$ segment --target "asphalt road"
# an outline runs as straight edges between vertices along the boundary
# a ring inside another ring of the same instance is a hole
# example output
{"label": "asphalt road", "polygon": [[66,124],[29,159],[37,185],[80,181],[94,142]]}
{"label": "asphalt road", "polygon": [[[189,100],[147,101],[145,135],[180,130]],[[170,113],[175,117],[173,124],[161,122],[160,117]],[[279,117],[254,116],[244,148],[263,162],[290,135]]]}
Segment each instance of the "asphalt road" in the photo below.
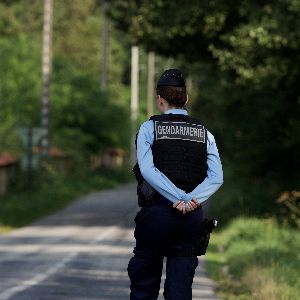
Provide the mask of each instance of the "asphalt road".
{"label": "asphalt road", "polygon": [[[135,188],[135,184],[126,184],[115,189],[92,193],[75,201],[69,206],[55,214],[31,224],[31,225],[0,236],[0,300],[113,300],[120,300],[129,299],[129,282],[126,269],[134,247],[133,228],[134,224],[133,219],[137,210]],[[193,299],[219,300],[214,295],[215,284],[206,276],[204,260],[201,258],[194,281],[193,290]],[[161,295],[159,299],[164,299]]]}

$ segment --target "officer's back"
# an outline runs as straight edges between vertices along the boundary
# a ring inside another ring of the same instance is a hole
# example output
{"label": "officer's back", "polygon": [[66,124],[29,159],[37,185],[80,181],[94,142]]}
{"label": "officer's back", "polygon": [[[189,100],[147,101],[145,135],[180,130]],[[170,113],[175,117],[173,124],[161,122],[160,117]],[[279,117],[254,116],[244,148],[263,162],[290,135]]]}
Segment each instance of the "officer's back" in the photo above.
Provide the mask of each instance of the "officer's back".
{"label": "officer's back", "polygon": [[[184,107],[188,101],[184,79],[181,72],[175,69],[171,69],[164,72],[157,83],[157,105],[161,115],[152,116],[149,121],[144,122],[141,126],[136,139],[138,165],[144,182],[154,191],[149,199],[145,198],[141,203],[143,204],[135,219],[136,225],[135,231],[136,245],[134,249],[134,256],[129,262],[128,271],[131,282],[131,293],[130,298],[136,300],[157,299],[159,291],[163,262],[163,258],[167,256],[166,278],[164,292],[165,299],[178,300],[192,300],[192,283],[195,270],[198,264],[197,256],[203,253],[199,250],[203,244],[203,212],[201,208],[201,203],[206,200],[219,188],[223,181],[221,164],[214,138],[200,120],[190,117]],[[147,190],[139,182],[138,189],[139,197],[143,197],[143,191]]]}

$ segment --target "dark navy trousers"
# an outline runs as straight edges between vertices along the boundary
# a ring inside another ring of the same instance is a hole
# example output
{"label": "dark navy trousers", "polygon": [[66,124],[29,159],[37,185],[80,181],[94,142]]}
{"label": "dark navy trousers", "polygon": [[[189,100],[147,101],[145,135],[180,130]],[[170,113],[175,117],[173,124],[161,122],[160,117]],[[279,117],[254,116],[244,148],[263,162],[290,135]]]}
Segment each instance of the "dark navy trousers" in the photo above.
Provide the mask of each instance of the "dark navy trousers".
{"label": "dark navy trousers", "polygon": [[197,256],[186,256],[174,257],[168,255],[170,247],[175,246],[187,246],[196,233],[202,225],[203,217],[203,213],[201,208],[195,210],[184,214],[172,207],[172,203],[161,195],[158,203],[140,209],[135,218],[136,225],[134,234],[136,241],[136,245],[133,251],[134,255],[129,262],[128,267],[128,274],[131,281],[130,290],[130,300],[155,300],[158,298],[162,273],[163,264],[163,260],[165,256],[167,257],[166,266],[166,280],[164,286],[164,298],[167,300],[192,300],[192,287],[193,279],[198,262]]}

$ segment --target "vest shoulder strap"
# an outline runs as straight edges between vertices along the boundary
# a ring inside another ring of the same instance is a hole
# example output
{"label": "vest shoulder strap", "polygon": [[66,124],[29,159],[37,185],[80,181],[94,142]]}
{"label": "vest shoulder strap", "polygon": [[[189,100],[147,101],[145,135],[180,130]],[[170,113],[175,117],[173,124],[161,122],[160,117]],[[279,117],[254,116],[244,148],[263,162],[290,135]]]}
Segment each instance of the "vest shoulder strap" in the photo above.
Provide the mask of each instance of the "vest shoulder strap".
{"label": "vest shoulder strap", "polygon": [[137,132],[135,136],[135,147],[137,151],[137,141],[138,133],[140,132]]}

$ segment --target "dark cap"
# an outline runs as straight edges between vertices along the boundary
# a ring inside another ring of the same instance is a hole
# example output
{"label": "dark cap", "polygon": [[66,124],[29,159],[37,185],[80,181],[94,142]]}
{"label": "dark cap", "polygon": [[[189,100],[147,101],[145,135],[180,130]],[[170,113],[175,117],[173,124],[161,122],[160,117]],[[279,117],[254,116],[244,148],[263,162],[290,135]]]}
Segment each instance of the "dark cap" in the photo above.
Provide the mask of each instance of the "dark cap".
{"label": "dark cap", "polygon": [[185,83],[182,72],[180,70],[176,69],[169,69],[165,71],[164,71],[160,78],[159,79],[157,84],[157,88],[159,86],[172,86],[185,87]]}

